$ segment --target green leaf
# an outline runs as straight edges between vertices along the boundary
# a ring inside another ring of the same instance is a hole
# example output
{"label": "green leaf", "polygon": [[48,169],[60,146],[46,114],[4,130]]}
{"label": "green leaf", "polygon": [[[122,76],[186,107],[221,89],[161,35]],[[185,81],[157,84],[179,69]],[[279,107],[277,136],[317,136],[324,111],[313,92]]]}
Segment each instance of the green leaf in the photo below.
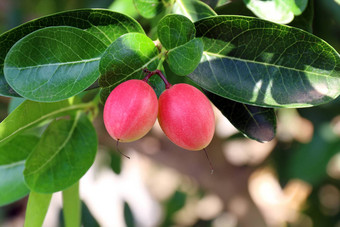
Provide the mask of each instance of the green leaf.
{"label": "green leaf", "polygon": [[174,224],[174,217],[175,213],[184,207],[186,203],[187,197],[188,197],[187,194],[177,190],[167,201],[166,200],[164,205],[165,215],[163,223],[163,226],[173,226]]}
{"label": "green leaf", "polygon": [[29,193],[29,190],[26,185],[24,179],[23,172],[26,158],[34,148],[38,142],[39,138],[35,136],[29,135],[21,135],[16,137],[11,141],[0,147],[0,192],[0,206],[11,203],[23,197]]}
{"label": "green leaf", "polygon": [[176,74],[184,76],[192,72],[196,68],[199,63],[202,56],[203,50],[203,42],[199,39],[194,39],[195,35],[195,26],[187,17],[179,15],[168,15],[163,18],[159,23],[157,29],[158,37],[163,47],[168,50],[166,59],[168,63],[171,70]]}
{"label": "green leaf", "polygon": [[33,151],[26,160],[26,164],[24,174],[26,182],[29,188],[34,191],[44,193],[50,193],[63,190],[77,182],[93,164],[97,149],[97,136],[94,128],[92,124],[85,115],[77,114],[75,120],[60,119],[52,122],[45,131],[41,139]]}
{"label": "green leaf", "polygon": [[143,17],[148,18],[152,18],[156,16],[161,13],[164,9],[165,8],[162,0],[133,0],[135,6],[139,14]]}
{"label": "green leaf", "polygon": [[33,149],[39,140],[39,138],[35,136],[31,135],[19,135],[9,142],[0,147],[0,165],[12,164],[21,161],[25,160],[30,153]]}
{"label": "green leaf", "polygon": [[194,71],[199,64],[202,56],[203,52],[204,45],[201,39],[196,38],[183,45],[173,49],[169,50],[168,54],[167,55],[167,61],[171,70],[172,71],[178,75],[183,76],[185,76]]}
{"label": "green leaf", "polygon": [[198,0],[176,0],[175,4],[173,6],[173,13],[178,14],[184,15],[192,21],[194,22],[201,19],[212,16],[216,16],[217,15],[210,7],[210,6]]}
{"label": "green leaf", "polygon": [[59,26],[61,27],[50,27],[41,29],[26,36],[15,44],[11,49],[6,57],[4,67],[4,71],[6,79],[9,84],[17,93],[26,98],[31,100],[49,102],[62,100],[74,96],[94,83],[99,76],[99,65],[100,55],[104,52],[106,47],[98,38],[87,32],[77,28]]}
{"label": "green leaf", "polygon": [[206,90],[229,99],[247,104],[268,107],[307,107],[321,104],[331,101],[340,94],[340,56],[333,48],[324,41],[311,34],[296,28],[276,24],[259,19],[239,16],[218,16],[201,20],[195,23],[196,29],[196,37],[201,37],[204,43],[204,51],[201,62],[194,72],[189,75],[191,79]]}
{"label": "green leaf", "polygon": [[115,153],[111,153],[111,159],[110,166],[114,173],[119,174],[121,173],[122,165],[122,155],[117,152],[118,151],[112,151]]}
{"label": "green leaf", "polygon": [[13,98],[12,97],[8,106],[8,114],[9,114],[22,103],[26,100],[24,98],[14,97]]}
{"label": "green leaf", "polygon": [[81,226],[81,203],[79,195],[79,181],[73,185],[62,192],[63,206],[63,215],[64,219],[65,227],[70,227]]}
{"label": "green leaf", "polygon": [[289,158],[285,168],[288,179],[297,178],[307,182],[313,185],[318,185],[327,175],[327,166],[329,162],[334,155],[339,152],[340,142],[338,135],[334,134],[332,127],[328,123],[322,125],[319,127],[315,128],[315,132],[313,138],[311,142],[307,144],[302,144],[294,150]]}
{"label": "green leaf", "polygon": [[24,159],[23,161],[16,162],[12,164],[2,165],[0,167],[0,179],[1,177],[0,186],[0,206],[4,205],[9,204],[25,196],[29,193],[29,190],[26,185],[24,179],[23,172],[25,163]]}
{"label": "green leaf", "polygon": [[314,1],[309,1],[307,7],[301,15],[295,17],[294,20],[288,25],[295,27],[300,28],[308,32],[313,33],[313,28],[314,10]]}
{"label": "green leaf", "polygon": [[26,100],[19,106],[9,115],[0,123],[0,144],[2,145],[8,142],[16,136],[25,131],[25,130],[37,125],[39,123],[49,119],[67,115],[78,110],[87,110],[93,107],[94,103],[75,103],[72,99],[62,101],[53,103],[42,103]]}
{"label": "green leaf", "polygon": [[128,203],[124,201],[124,217],[125,223],[127,227],[134,227],[136,226],[135,222],[136,222],[130,207]]}
{"label": "green leaf", "polygon": [[232,1],[230,0],[218,0],[216,6],[216,7],[220,7],[226,4],[228,4]]}
{"label": "green leaf", "polygon": [[52,197],[52,194],[43,194],[32,192],[31,192],[28,200],[26,212],[25,219],[24,227],[37,227],[42,226]]}
{"label": "green leaf", "polygon": [[110,10],[122,13],[123,14],[127,15],[134,18],[137,18],[139,14],[136,8],[131,6],[134,4],[133,0],[116,0],[111,3],[111,5],[107,8]]}
{"label": "green leaf", "polygon": [[260,142],[266,142],[271,140],[275,137],[276,127],[276,117],[274,109],[255,106],[239,103],[219,96],[207,91],[203,91],[212,102],[230,122],[235,127],[246,136],[252,139],[256,140]]}
{"label": "green leaf", "polygon": [[102,88],[101,97],[103,103],[112,90],[119,84],[130,79],[141,79],[145,76],[142,69],[147,68],[151,71],[157,68],[159,61],[158,50],[150,38],[143,34],[137,33],[129,33],[120,37],[109,46],[103,55],[100,62],[100,70],[101,76],[99,80],[99,83]]}
{"label": "green leaf", "polygon": [[0,37],[0,94],[7,96],[19,96],[8,84],[4,77],[3,68],[4,60],[8,52],[13,45],[22,38],[32,32],[42,28],[53,26],[71,26],[83,29],[94,35],[107,45],[111,44],[115,39],[124,34],[130,32],[136,32],[145,33],[140,25],[140,24],[133,19],[123,14],[103,9],[82,9],[78,10],[67,11],[43,17],[30,21],[4,33]]}
{"label": "green leaf", "polygon": [[254,13],[250,10],[247,7],[244,3],[243,0],[238,0],[236,1],[229,1],[228,3],[220,5],[214,9],[215,11],[218,15],[238,15],[247,16],[256,17]]}
{"label": "green leaf", "polygon": [[165,49],[170,50],[174,48],[182,45],[188,42],[194,38],[195,36],[195,27],[193,23],[186,17],[185,16],[172,14],[173,15],[168,15],[164,17],[160,20],[158,25],[157,27],[157,31],[158,37],[162,45]]}
{"label": "green leaf", "polygon": [[263,19],[278,23],[285,24],[290,23],[294,19],[294,15],[300,15],[304,11],[307,6],[308,0],[268,0],[264,1],[260,0],[244,0],[245,3],[250,10],[257,16]]}

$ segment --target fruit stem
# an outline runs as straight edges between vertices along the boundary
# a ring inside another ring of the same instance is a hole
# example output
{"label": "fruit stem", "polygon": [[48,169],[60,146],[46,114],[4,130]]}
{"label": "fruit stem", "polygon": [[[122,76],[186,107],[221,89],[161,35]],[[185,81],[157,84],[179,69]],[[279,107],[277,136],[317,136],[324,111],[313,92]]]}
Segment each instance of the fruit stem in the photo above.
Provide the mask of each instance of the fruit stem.
{"label": "fruit stem", "polygon": [[151,77],[152,76],[157,74],[163,81],[165,85],[165,88],[168,89],[172,86],[167,80],[160,70],[149,71],[149,70],[145,68],[144,70],[143,68],[143,72],[148,74],[147,75],[143,80],[143,81],[148,82],[148,81]]}
{"label": "fruit stem", "polygon": [[120,151],[118,146],[119,144],[119,139],[117,139],[116,146],[116,150],[122,155],[126,158],[130,159],[130,157]]}
{"label": "fruit stem", "polygon": [[214,172],[214,169],[210,159],[209,158],[207,151],[204,147],[203,150],[209,163],[211,170],[211,174],[215,173]]}

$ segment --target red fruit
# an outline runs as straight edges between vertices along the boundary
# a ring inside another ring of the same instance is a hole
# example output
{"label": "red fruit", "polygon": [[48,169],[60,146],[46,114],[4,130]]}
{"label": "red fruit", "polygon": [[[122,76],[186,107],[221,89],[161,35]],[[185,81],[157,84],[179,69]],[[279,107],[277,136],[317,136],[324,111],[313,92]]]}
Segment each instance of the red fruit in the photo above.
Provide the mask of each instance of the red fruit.
{"label": "red fruit", "polygon": [[205,148],[211,142],[215,128],[215,120],[212,107],[207,97],[203,93],[193,86],[186,84],[176,84],[163,92],[159,99],[158,119],[161,127],[164,132],[171,141],[177,145],[188,150],[200,150]]}
{"label": "red fruit", "polygon": [[135,79],[133,79],[122,83],[113,90],[107,99],[104,107],[104,111],[103,115],[105,127],[112,138],[121,142],[129,142],[134,141],[144,136],[153,126],[157,117],[158,105],[157,97],[151,86],[144,81]]}

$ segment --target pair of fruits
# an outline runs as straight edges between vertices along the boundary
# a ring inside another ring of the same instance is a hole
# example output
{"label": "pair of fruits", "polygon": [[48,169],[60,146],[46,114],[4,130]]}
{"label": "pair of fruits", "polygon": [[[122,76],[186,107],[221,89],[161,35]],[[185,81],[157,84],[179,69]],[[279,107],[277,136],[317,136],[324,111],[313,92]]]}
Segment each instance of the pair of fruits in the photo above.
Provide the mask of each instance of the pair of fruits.
{"label": "pair of fruits", "polygon": [[107,99],[105,104],[103,117],[105,126],[111,137],[120,142],[129,142],[134,141],[144,136],[153,127],[158,115],[159,124],[166,135],[172,142],[181,147],[188,150],[200,150],[205,148],[211,141],[214,133],[215,125],[214,113],[211,104],[205,95],[195,87],[187,84],[176,84],[174,85],[166,84],[167,89],[161,94],[158,101],[153,88],[144,80],[133,79],[122,83],[113,90]]}

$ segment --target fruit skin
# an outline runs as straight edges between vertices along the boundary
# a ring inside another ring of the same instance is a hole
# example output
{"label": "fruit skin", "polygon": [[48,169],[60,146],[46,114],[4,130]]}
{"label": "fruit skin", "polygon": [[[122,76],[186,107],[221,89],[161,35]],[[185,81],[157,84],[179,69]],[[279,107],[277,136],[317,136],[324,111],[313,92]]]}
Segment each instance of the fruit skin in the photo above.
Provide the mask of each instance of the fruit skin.
{"label": "fruit skin", "polygon": [[212,139],[215,129],[215,118],[211,103],[205,95],[199,89],[187,84],[176,84],[164,91],[159,98],[159,104],[158,117],[159,123],[163,131],[172,142],[181,147],[188,150],[200,150],[208,146]]}
{"label": "fruit skin", "polygon": [[104,108],[103,117],[105,126],[111,137],[120,142],[130,142],[141,138],[151,129],[157,119],[158,105],[157,97],[151,86],[144,81],[135,79],[133,79],[122,83],[115,88],[110,94],[107,99]]}

